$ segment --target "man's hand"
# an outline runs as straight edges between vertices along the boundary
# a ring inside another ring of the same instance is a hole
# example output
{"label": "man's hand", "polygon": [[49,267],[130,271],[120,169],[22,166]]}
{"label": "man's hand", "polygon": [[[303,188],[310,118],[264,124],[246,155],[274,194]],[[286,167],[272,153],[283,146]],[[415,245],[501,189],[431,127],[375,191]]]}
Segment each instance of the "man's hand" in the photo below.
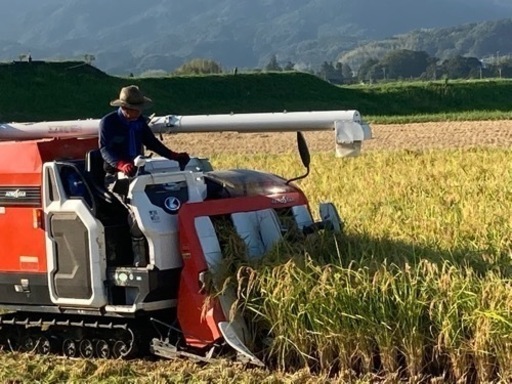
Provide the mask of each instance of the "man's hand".
{"label": "man's hand", "polygon": [[179,153],[175,153],[173,160],[177,161],[179,164],[180,170],[183,171],[190,160],[190,156],[185,152],[181,152]]}
{"label": "man's hand", "polygon": [[117,163],[116,167],[119,171],[123,172],[126,176],[130,176],[128,177],[134,176],[135,172],[136,171],[133,163],[126,161],[122,160]]}

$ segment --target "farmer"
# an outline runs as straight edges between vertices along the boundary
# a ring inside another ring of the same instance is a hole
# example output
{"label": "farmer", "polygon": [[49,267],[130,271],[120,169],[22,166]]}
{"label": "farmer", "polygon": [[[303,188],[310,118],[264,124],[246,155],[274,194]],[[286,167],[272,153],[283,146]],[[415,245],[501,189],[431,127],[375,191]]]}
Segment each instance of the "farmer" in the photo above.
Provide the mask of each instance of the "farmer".
{"label": "farmer", "polygon": [[[110,105],[119,108],[103,117],[100,122],[99,133],[99,148],[104,161],[105,177],[105,186],[119,199],[124,203],[124,197],[116,193],[115,187],[118,179],[117,175],[119,171],[130,177],[135,176],[134,158],[144,153],[144,147],[168,159],[177,161],[183,171],[190,158],[186,152],[177,153],[171,150],[155,137],[147,123],[146,119],[141,112],[152,104],[152,100],[144,96],[138,86],[130,85],[121,89],[119,98],[111,101]],[[132,245],[135,266],[144,267],[147,263],[147,254],[144,236],[138,227],[133,213],[130,209],[128,219],[132,240]]]}
{"label": "farmer", "polygon": [[109,174],[114,175],[119,171],[128,176],[133,176],[135,172],[134,159],[139,155],[143,155],[143,145],[148,149],[168,159],[178,161],[182,170],[191,158],[184,152],[179,153],[172,151],[156,138],[141,112],[152,104],[152,100],[144,96],[137,86],[131,85],[121,89],[119,98],[110,102],[110,106],[115,106],[119,108],[103,117],[100,122],[99,139],[99,145],[102,156],[105,162],[105,171]]}

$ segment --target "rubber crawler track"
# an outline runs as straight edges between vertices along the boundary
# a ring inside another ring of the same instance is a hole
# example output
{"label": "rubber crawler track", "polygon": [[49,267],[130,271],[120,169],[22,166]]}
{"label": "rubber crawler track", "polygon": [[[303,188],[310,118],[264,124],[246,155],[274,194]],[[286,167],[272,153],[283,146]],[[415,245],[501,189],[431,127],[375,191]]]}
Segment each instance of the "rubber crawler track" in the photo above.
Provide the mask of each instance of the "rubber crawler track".
{"label": "rubber crawler track", "polygon": [[134,333],[127,322],[123,321],[115,322],[110,319],[106,319],[91,321],[81,320],[77,318],[64,318],[48,316],[43,317],[26,314],[8,314],[0,316],[0,342],[5,349],[13,351],[32,352],[43,354],[55,353],[68,357],[99,358],[127,358],[134,357],[137,353],[137,341]]}

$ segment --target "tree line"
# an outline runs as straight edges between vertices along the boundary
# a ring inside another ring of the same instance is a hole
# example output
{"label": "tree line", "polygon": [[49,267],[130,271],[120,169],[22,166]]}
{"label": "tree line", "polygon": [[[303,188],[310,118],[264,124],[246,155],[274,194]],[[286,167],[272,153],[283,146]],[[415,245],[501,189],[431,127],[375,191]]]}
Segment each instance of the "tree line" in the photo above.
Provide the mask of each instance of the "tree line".
{"label": "tree line", "polygon": [[[499,52],[495,57],[484,60],[474,57],[467,57],[458,55],[442,60],[431,56],[424,51],[418,51],[403,49],[397,49],[385,54],[381,59],[371,58],[362,63],[357,71],[353,71],[349,64],[338,61],[332,62],[324,61],[318,70],[298,65],[291,62],[279,63],[276,55],[272,55],[264,67],[242,71],[247,72],[262,72],[295,71],[308,72],[334,84],[348,84],[356,82],[369,82],[411,80],[469,79],[496,78],[512,78],[512,56],[499,56]],[[237,74],[238,68],[227,71],[223,69],[221,64],[213,60],[196,58],[185,63],[170,73],[172,75],[200,75],[230,73]],[[155,73],[145,72],[142,76],[148,77]]]}
{"label": "tree line", "polygon": [[417,51],[402,49],[389,52],[380,60],[374,59],[369,59],[362,64],[357,73],[357,79],[360,81],[380,81],[410,79],[427,80],[450,79],[471,79],[494,78],[498,77],[505,78],[512,78],[512,58],[508,56],[498,56],[482,60],[476,57],[468,57],[459,55],[455,55],[447,59],[441,60],[435,57],[430,56],[424,51]]}

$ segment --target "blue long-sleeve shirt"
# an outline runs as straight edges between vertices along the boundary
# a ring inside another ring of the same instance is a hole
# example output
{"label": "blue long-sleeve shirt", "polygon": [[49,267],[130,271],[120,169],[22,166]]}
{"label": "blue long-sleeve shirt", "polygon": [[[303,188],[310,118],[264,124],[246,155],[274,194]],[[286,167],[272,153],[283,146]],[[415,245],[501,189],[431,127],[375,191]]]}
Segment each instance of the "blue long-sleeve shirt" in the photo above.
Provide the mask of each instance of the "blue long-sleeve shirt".
{"label": "blue long-sleeve shirt", "polygon": [[99,145],[101,154],[104,160],[109,165],[105,167],[107,171],[112,171],[117,168],[117,163],[122,160],[125,161],[133,161],[137,155],[143,154],[143,146],[152,151],[162,156],[172,160],[176,154],[168,148],[156,138],[142,115],[136,121],[129,121],[125,118],[120,109],[119,109],[103,117],[100,122],[99,133]]}

